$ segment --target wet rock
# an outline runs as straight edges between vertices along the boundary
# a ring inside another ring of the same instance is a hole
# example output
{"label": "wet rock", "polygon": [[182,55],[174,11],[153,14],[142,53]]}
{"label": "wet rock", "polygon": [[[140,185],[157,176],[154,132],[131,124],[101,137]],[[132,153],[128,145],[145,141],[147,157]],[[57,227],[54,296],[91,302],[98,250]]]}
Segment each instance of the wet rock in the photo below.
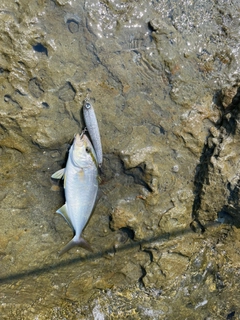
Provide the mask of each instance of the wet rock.
{"label": "wet rock", "polygon": [[[84,5],[67,0],[12,3],[3,0],[1,4],[0,65],[0,147],[1,207],[0,253],[1,267],[0,314],[2,318],[43,319],[108,319],[112,318],[151,319],[163,318],[195,319],[200,315],[205,319],[229,319],[239,315],[239,211],[240,207],[239,182],[239,61],[239,1],[218,1],[214,6],[208,1],[182,2],[181,6],[175,1],[150,2],[139,1],[137,7],[131,3],[85,1]],[[62,183],[52,184],[50,177],[52,173],[65,166],[68,148],[75,133],[80,132],[84,127],[81,110],[82,104],[86,96],[93,102],[101,133],[104,157],[101,175],[100,198],[83,234],[95,250],[91,254],[77,247],[61,258],[56,255],[72,235],[72,231],[63,219],[54,212],[64,203]]]}
{"label": "wet rock", "polygon": [[232,87],[234,88],[226,88],[222,89],[222,104],[224,108],[228,107],[232,102],[232,100],[236,94],[237,92],[237,87]]}
{"label": "wet rock", "polygon": [[[229,112],[223,116],[222,122],[222,126],[218,128],[211,128],[211,135],[208,140],[208,147],[212,150],[210,154],[209,163],[207,170],[207,183],[203,185],[203,191],[201,197],[201,212],[199,215],[204,222],[214,220],[219,218],[219,221],[228,221],[237,225],[239,225],[239,217],[237,213],[238,209],[238,178],[236,173],[238,170],[238,155],[237,146],[239,142],[237,127],[238,111],[238,103],[234,106],[230,107]],[[236,99],[238,93],[232,98],[232,102],[227,104],[231,106]],[[216,193],[220,196],[216,201],[213,200]],[[234,217],[234,221],[232,222],[230,217]]]}
{"label": "wet rock", "polygon": [[82,274],[80,278],[78,279],[75,278],[68,286],[67,292],[66,293],[66,297],[69,299],[74,300],[78,300],[81,296],[82,294],[86,294],[91,292],[93,288],[93,275],[89,272],[85,272],[87,273]]}
{"label": "wet rock", "polygon": [[147,228],[138,222],[142,220],[142,217],[144,213],[144,208],[142,203],[138,199],[138,203],[137,206],[135,200],[136,199],[132,200],[129,199],[125,201],[121,200],[111,213],[111,221],[110,225],[113,230],[119,230],[123,228],[130,228],[133,232],[135,240],[136,239],[143,239],[144,237],[144,230],[142,229]]}
{"label": "wet rock", "polygon": [[32,95],[37,98],[39,98],[44,92],[44,90],[43,90],[39,81],[37,78],[34,78],[29,81],[29,90]]}
{"label": "wet rock", "polygon": [[60,87],[59,94],[59,99],[60,99],[66,102],[66,101],[70,101],[74,99],[76,92],[71,83],[69,82],[67,82],[61,89]]}
{"label": "wet rock", "polygon": [[79,30],[79,25],[81,21],[81,18],[78,16],[74,14],[68,13],[67,13],[64,18],[64,19],[69,31],[72,33],[77,33]]}

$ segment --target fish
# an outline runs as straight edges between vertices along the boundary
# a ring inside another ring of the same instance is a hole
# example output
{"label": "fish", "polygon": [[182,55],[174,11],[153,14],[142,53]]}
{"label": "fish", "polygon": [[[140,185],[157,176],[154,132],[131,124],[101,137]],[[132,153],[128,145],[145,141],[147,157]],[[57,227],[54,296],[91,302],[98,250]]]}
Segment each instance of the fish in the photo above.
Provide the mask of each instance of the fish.
{"label": "fish", "polygon": [[77,134],[69,151],[67,163],[65,168],[59,170],[50,177],[54,179],[59,179],[63,178],[64,180],[65,204],[60,208],[56,212],[63,216],[63,217],[72,229],[74,233],[74,237],[72,239],[59,253],[60,256],[75,246],[80,246],[87,250],[92,251],[92,249],[88,242],[81,237],[81,234],[89,219],[94,207],[98,190],[98,169],[95,151],[90,141],[84,131],[81,135]]}
{"label": "fish", "polygon": [[87,101],[85,99],[83,106],[83,114],[86,127],[92,142],[93,146],[95,150],[98,164],[99,167],[101,167],[103,159],[102,147],[99,129],[97,119],[94,110],[93,106]]}

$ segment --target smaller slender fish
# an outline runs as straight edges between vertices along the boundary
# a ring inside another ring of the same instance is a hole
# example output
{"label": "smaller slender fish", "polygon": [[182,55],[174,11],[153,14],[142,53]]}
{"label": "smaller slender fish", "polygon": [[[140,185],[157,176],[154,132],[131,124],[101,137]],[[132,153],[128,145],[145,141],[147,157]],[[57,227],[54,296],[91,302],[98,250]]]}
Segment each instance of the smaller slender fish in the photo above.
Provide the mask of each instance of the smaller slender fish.
{"label": "smaller slender fish", "polygon": [[99,167],[101,167],[103,159],[102,148],[101,141],[98,124],[97,121],[93,106],[88,102],[85,99],[83,106],[83,114],[85,123],[91,139],[96,155],[97,160]]}

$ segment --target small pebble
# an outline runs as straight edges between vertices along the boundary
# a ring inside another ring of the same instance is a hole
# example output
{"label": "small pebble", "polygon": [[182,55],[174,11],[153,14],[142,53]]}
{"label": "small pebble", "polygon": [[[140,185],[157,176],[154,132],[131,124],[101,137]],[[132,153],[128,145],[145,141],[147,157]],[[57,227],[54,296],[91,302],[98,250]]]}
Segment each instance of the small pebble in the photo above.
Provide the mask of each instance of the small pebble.
{"label": "small pebble", "polygon": [[174,165],[172,169],[173,172],[178,172],[179,170],[179,166],[178,165]]}

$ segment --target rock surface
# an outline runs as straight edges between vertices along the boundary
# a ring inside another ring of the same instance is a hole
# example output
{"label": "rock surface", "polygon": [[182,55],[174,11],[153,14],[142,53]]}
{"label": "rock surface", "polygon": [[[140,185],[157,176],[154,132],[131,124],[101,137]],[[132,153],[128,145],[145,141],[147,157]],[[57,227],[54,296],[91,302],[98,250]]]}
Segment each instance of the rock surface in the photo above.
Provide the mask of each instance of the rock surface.
{"label": "rock surface", "polygon": [[[201,315],[201,319],[233,319],[240,316],[239,300],[240,204],[240,58],[239,35],[240,1],[187,1],[165,0],[160,2],[48,0],[12,2],[2,0],[0,7],[0,151],[1,202],[0,255],[0,319],[7,319],[195,319]],[[65,165],[68,148],[75,133],[84,129],[81,107],[86,96],[93,104],[97,115],[102,141],[104,157],[100,186],[101,194],[95,210],[83,234],[95,250],[92,254],[77,248],[59,258],[57,254],[73,235],[63,219],[54,213],[64,202],[62,186],[50,180],[51,174]]]}

